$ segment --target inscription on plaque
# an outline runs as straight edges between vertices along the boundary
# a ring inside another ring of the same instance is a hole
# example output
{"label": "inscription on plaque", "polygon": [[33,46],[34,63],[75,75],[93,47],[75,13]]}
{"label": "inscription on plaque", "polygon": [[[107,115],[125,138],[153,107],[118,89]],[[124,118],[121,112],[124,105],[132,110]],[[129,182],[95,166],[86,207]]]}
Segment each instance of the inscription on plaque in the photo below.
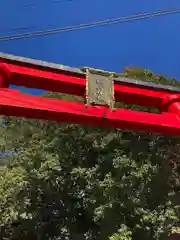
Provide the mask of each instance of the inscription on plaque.
{"label": "inscription on plaque", "polygon": [[87,72],[87,78],[86,95],[87,105],[100,105],[109,106],[112,110],[114,106],[114,86],[113,77],[111,74],[97,73],[88,69]]}

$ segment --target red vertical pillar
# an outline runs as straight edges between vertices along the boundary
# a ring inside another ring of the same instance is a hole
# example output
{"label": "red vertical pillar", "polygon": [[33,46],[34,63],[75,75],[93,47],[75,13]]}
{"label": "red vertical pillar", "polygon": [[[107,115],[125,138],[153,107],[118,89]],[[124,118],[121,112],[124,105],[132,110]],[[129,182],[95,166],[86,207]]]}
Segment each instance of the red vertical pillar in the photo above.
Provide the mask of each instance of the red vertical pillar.
{"label": "red vertical pillar", "polygon": [[165,112],[173,113],[180,116],[180,94],[171,94],[173,95],[168,95],[164,100],[163,104],[163,108],[162,111]]}
{"label": "red vertical pillar", "polygon": [[174,113],[178,115],[180,115],[180,102],[173,102],[173,103],[169,105],[168,110],[168,112]]}
{"label": "red vertical pillar", "polygon": [[0,64],[0,88],[8,88],[10,81],[9,83],[10,77],[10,73],[8,69],[5,64],[1,63]]}
{"label": "red vertical pillar", "polygon": [[3,83],[3,77],[4,76],[0,75],[0,88],[2,88],[4,84]]}

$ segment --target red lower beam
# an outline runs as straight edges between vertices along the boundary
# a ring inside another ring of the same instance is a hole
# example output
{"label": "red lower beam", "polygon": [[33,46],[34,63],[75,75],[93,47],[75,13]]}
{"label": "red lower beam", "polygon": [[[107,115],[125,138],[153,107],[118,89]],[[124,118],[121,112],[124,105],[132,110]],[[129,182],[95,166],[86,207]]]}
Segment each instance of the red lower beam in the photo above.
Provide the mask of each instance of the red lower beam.
{"label": "red lower beam", "polygon": [[114,128],[119,128],[125,130],[132,130],[153,133],[167,134],[174,135],[180,135],[180,121],[176,114],[171,113],[155,114],[122,109],[117,109],[116,111],[112,111],[105,107],[92,106],[87,108],[84,104],[77,103],[71,102],[66,102],[58,100],[53,99],[49,99],[36,96],[30,96],[18,93],[13,90],[11,91],[5,91],[2,89],[0,89],[0,114],[10,116],[17,116],[29,118],[33,118],[49,120],[54,120],[58,122],[64,122],[73,123],[96,126],[106,126]]}
{"label": "red lower beam", "polygon": [[[25,67],[7,63],[4,63],[9,70],[11,74],[10,82],[8,83],[12,84],[24,86],[32,88],[42,89],[57,92],[65,93],[80,96],[85,96],[85,92],[86,82],[85,75],[80,77],[74,76],[69,76],[64,73],[54,73],[50,71],[41,70],[28,67]],[[159,108],[161,107],[163,100],[169,93],[165,91],[161,90],[150,90],[145,88],[141,88],[133,86],[126,86],[116,81],[114,84],[115,96],[115,100],[119,102],[123,102],[131,104],[136,104],[144,106],[151,106]]]}

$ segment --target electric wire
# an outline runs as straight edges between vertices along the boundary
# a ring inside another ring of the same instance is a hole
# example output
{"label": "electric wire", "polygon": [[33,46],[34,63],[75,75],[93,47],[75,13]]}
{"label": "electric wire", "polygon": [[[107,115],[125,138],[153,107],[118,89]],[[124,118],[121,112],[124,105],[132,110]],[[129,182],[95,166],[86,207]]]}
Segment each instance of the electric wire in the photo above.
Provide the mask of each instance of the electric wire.
{"label": "electric wire", "polygon": [[[7,32],[22,31],[30,29],[37,29],[38,27],[34,25],[33,25],[26,27],[10,28],[0,28],[0,31]],[[82,1],[80,0],[48,0],[50,1],[45,3],[50,4],[68,3],[71,3],[79,1]],[[37,2],[36,3],[22,4],[16,4],[16,7],[21,8],[19,7],[29,8],[33,8],[37,7],[39,3],[40,3],[40,7],[42,4],[43,3]],[[47,25],[45,26],[47,27],[53,27],[54,24],[49,24]]]}
{"label": "electric wire", "polygon": [[[17,3],[16,1],[16,5],[17,7],[28,8],[33,8],[39,6],[37,5],[42,5],[42,2],[40,2],[36,1],[38,2],[26,3],[27,4]],[[56,4],[66,2],[70,2],[68,3],[75,1],[79,1],[77,0],[49,0],[48,2],[44,2],[45,5],[46,3],[49,4]]]}
{"label": "electric wire", "polygon": [[[40,25],[42,26],[33,25],[31,25],[26,27],[24,26],[16,28],[12,28],[8,29],[9,28],[4,28],[0,29],[0,31],[8,32],[21,31],[32,29],[32,30],[35,29],[41,28],[45,26]],[[48,24],[44,27],[51,27],[55,26],[55,24]],[[74,0],[59,0],[62,1],[71,1],[71,2]],[[59,2],[58,0],[54,0],[54,1],[58,1]]]}
{"label": "electric wire", "polygon": [[109,25],[110,24],[116,24],[128,22],[132,22],[138,20],[143,20],[149,18],[157,17],[160,16],[173,14],[180,13],[180,8],[170,8],[172,9],[168,9],[151,12],[143,13],[132,15],[126,17],[122,17],[111,19],[104,20],[88,23],[75,25],[67,27],[57,28],[53,29],[45,30],[30,32],[19,34],[13,35],[9,35],[0,37],[0,41],[8,41],[36,37],[42,36],[55,34],[64,32],[68,32],[75,31],[83,29],[92,28]]}
{"label": "electric wire", "polygon": [[[56,4],[66,2],[71,2],[76,1],[78,0],[52,0],[47,3]],[[32,8],[37,7],[38,3],[37,1],[36,3],[24,4],[20,6],[24,7],[28,7]],[[42,4],[41,2],[40,4]]]}
{"label": "electric wire", "polygon": [[[34,25],[31,25],[26,27],[21,26],[23,27],[11,28],[0,28],[0,31],[5,32],[16,32],[28,30],[33,29],[31,30],[37,29],[41,27],[42,28],[43,27],[45,27],[41,25],[41,26]],[[48,24],[44,26],[47,27],[53,27],[56,25],[54,24]]]}

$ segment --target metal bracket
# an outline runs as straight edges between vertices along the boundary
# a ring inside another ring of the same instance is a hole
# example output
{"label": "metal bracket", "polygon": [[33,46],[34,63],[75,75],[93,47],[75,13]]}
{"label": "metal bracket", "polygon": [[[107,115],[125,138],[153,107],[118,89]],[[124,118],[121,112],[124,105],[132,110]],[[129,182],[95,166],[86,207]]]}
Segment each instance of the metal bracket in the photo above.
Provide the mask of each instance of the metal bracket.
{"label": "metal bracket", "polygon": [[100,70],[86,68],[86,75],[87,79],[86,84],[86,100],[87,106],[94,105],[100,105],[107,106],[111,109],[113,110],[114,108],[114,74]]}

